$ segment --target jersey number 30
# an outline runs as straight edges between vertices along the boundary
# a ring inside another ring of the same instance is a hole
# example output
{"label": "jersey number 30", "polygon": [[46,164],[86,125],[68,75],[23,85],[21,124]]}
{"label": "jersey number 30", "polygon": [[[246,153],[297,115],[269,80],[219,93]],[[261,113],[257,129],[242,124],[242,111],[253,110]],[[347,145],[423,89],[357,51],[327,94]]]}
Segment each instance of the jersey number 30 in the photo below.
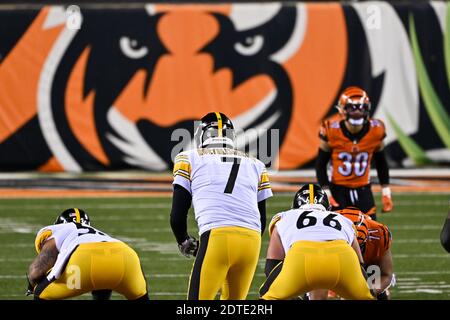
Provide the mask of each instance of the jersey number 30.
{"label": "jersey number 30", "polygon": [[[317,218],[313,216],[307,216],[313,211],[304,211],[299,217],[297,221],[297,228],[300,229],[316,225],[317,223]],[[334,219],[337,215],[338,214],[328,214],[323,220],[323,225],[326,226],[336,229],[340,231],[342,228],[342,226],[339,221]]]}
{"label": "jersey number 30", "polygon": [[346,152],[342,152],[337,156],[343,162],[341,166],[338,167],[338,171],[341,175],[346,176],[352,175],[353,170],[356,176],[362,176],[364,175],[368,165],[368,152],[363,152],[359,153],[353,158],[352,154]]}

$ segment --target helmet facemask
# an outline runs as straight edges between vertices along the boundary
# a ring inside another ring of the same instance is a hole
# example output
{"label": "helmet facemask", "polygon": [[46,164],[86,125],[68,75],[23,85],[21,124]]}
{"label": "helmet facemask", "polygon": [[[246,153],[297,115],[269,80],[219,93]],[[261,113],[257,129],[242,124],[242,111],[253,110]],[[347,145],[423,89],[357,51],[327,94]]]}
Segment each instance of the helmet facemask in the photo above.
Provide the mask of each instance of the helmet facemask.
{"label": "helmet facemask", "polygon": [[348,87],[341,95],[337,107],[340,113],[344,118],[347,122],[354,126],[359,126],[363,125],[367,122],[370,115],[371,104],[367,93],[363,90],[357,87]]}
{"label": "helmet facemask", "polygon": [[351,102],[352,103],[348,103],[343,106],[343,113],[345,117],[346,121],[347,121],[352,125],[357,126],[362,125],[366,123],[369,117],[370,111],[370,103],[358,103],[360,102],[355,103]]}

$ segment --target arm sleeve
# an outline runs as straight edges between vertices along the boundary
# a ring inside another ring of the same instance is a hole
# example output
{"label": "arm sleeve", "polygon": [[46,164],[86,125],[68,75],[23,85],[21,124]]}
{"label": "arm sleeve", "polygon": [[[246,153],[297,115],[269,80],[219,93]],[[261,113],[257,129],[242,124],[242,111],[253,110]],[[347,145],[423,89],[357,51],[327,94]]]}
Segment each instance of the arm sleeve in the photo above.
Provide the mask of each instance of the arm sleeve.
{"label": "arm sleeve", "polygon": [[268,198],[273,196],[273,195],[270,184],[269,177],[267,170],[266,170],[264,165],[261,162],[261,164],[263,168],[260,177],[258,187],[257,199],[258,203]]}
{"label": "arm sleeve", "polygon": [[179,185],[181,186],[190,193],[192,193],[191,186],[191,162],[188,155],[184,154],[178,154],[175,158],[174,163],[173,174],[174,178],[173,183],[175,185]]}
{"label": "arm sleeve", "polygon": [[440,236],[441,244],[446,251],[450,253],[450,218],[447,218],[442,229]]}
{"label": "arm sleeve", "polygon": [[266,259],[265,268],[264,270],[266,277],[269,277],[270,273],[284,260],[270,259]]}
{"label": "arm sleeve", "polygon": [[266,227],[266,205],[265,200],[261,200],[263,201],[258,202],[258,208],[260,213],[261,227],[261,235],[263,235]]}
{"label": "arm sleeve", "polygon": [[389,184],[389,169],[384,150],[380,150],[382,151],[375,152],[374,155],[374,159],[377,171],[379,182],[381,185],[385,185]]}
{"label": "arm sleeve", "polygon": [[323,150],[319,148],[318,156],[316,160],[316,165],[315,167],[317,179],[320,185],[323,186],[328,186],[329,182],[327,174],[327,164],[331,157],[331,153]]}
{"label": "arm sleeve", "polygon": [[173,196],[172,201],[172,210],[170,216],[170,222],[173,233],[175,236],[178,243],[180,244],[189,237],[187,231],[187,217],[189,209],[191,205],[192,197],[190,193],[183,187],[177,184],[174,184]]}

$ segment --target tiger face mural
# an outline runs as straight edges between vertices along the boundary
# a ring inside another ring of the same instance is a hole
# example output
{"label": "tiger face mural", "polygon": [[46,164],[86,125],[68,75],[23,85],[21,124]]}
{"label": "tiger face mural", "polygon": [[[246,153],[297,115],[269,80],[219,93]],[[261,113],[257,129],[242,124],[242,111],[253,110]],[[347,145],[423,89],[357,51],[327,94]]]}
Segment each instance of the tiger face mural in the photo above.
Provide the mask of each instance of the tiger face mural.
{"label": "tiger face mural", "polygon": [[[387,123],[390,157],[401,164],[410,154],[396,138],[400,134],[421,137],[420,132],[434,121],[416,121],[425,108],[419,96],[413,56],[406,31],[409,11],[386,4],[380,6],[391,27],[375,32],[364,24],[365,4],[270,4],[189,5],[146,5],[130,8],[81,7],[82,23],[79,30],[67,29],[65,8],[56,6],[6,13],[0,10],[0,25],[8,25],[8,33],[0,42],[0,166],[2,170],[81,171],[137,168],[160,171],[171,167],[171,151],[179,142],[171,136],[175,129],[183,128],[193,133],[193,122],[210,111],[219,110],[231,117],[236,127],[243,129],[279,129],[280,150],[277,160],[281,169],[298,168],[312,162],[317,154],[319,123],[326,117],[336,117],[333,106],[341,89],[351,84],[365,87],[374,102],[372,113]],[[378,54],[380,45],[379,37],[389,42],[392,52],[404,51],[392,59],[384,59]],[[421,144],[424,151],[442,148],[444,139],[432,139],[433,145]],[[439,85],[437,95],[444,98],[448,95],[448,89]],[[426,7],[428,16],[444,9]],[[423,29],[418,19],[417,34],[423,39]],[[395,100],[395,111],[385,105]],[[432,131],[439,137],[446,134],[438,130]],[[442,80],[440,75],[432,77]]]}

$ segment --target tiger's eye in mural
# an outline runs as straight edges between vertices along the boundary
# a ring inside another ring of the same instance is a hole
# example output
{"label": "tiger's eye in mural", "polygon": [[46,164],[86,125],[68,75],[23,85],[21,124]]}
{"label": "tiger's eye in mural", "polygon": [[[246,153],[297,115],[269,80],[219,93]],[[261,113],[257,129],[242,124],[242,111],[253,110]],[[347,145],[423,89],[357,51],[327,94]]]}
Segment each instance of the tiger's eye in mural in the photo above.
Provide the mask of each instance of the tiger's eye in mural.
{"label": "tiger's eye in mural", "polygon": [[[317,133],[322,120],[339,116],[334,106],[340,91],[350,85],[362,86],[372,98],[371,115],[386,122],[388,153],[392,165],[405,166],[429,163],[450,163],[449,79],[450,62],[443,45],[450,40],[448,3],[414,5],[378,3],[380,20],[375,24],[368,3],[330,4],[299,4],[148,5],[132,8],[80,8],[82,22],[79,29],[66,27],[66,13],[62,7],[50,6],[37,10],[0,10],[0,27],[6,31],[0,42],[0,166],[1,170],[81,171],[135,168],[159,171],[171,168],[173,150],[179,142],[171,138],[176,129],[185,129],[193,134],[194,122],[208,112],[219,110],[229,116],[241,133],[253,128],[257,139],[276,129],[280,149],[275,161],[282,170],[310,166],[316,157],[319,140]],[[250,148],[252,141],[246,140],[241,147],[260,157],[260,150]]]}

